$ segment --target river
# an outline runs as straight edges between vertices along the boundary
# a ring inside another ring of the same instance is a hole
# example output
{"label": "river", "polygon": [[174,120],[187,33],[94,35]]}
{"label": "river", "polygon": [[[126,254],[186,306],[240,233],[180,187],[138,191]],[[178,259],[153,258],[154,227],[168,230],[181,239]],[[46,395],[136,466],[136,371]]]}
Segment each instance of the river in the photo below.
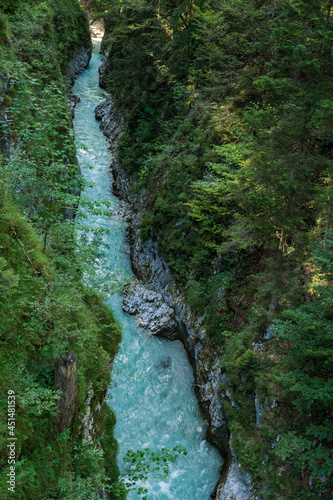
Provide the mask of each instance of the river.
{"label": "river", "polygon": [[[187,449],[188,454],[179,456],[176,462],[170,465],[170,473],[167,479],[150,477],[145,485],[148,489],[147,500],[208,500],[219,478],[222,461],[218,451],[205,440],[206,427],[200,412],[194,390],[194,380],[193,371],[181,342],[164,340],[152,336],[149,331],[139,328],[136,318],[123,312],[121,295],[114,293],[106,301],[123,327],[123,340],[115,360],[109,392],[109,402],[117,417],[115,436],[119,444],[118,464],[123,471],[122,458],[128,449],[137,450],[147,448],[155,452],[162,447],[171,448],[177,444]],[[98,85],[98,68],[100,64],[99,43],[94,40],[94,49],[90,65],[76,81],[72,90],[82,100],[75,108],[74,130],[76,135],[79,162],[85,179],[95,185],[85,189],[83,195],[91,200],[106,199],[111,203],[110,215],[87,215],[87,224],[99,228],[108,228],[109,234],[102,237],[108,245],[106,257],[110,274],[120,278],[133,276],[126,239],[126,223],[119,213],[119,200],[111,193],[112,179],[109,167],[111,160],[106,140],[94,115],[95,106],[107,95]],[[132,492],[127,495],[129,500],[141,498],[137,493]],[[88,163],[94,168],[85,168]]]}

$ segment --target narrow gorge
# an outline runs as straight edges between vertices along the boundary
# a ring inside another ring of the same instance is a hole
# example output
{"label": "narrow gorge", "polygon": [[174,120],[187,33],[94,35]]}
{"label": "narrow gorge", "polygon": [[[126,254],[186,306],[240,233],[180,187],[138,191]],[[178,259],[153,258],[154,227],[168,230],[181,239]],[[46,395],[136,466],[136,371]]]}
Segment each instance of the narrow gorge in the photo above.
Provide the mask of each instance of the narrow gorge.
{"label": "narrow gorge", "polygon": [[332,87],[333,3],[329,0],[119,0],[1,0],[0,9],[0,500],[248,500],[324,500],[332,498],[333,314],[333,180]]}
{"label": "narrow gorge", "polygon": [[[213,491],[218,478],[222,462],[217,452],[205,442],[206,426],[201,417],[194,392],[199,380],[195,382],[182,345],[176,341],[178,326],[175,321],[173,307],[168,306],[161,294],[146,290],[135,310],[139,310],[145,302],[148,307],[145,322],[141,318],[139,322],[125,314],[122,310],[133,312],[130,306],[122,306],[122,296],[116,293],[107,300],[117,319],[123,326],[123,339],[113,367],[112,383],[110,389],[110,403],[117,416],[115,435],[120,446],[119,465],[121,470],[121,459],[129,449],[150,449],[154,451],[179,445],[187,449],[187,455],[171,466],[170,477],[164,480],[149,480],[147,498],[179,498],[208,499]],[[95,119],[94,109],[104,93],[98,86],[98,67],[100,60],[98,43],[94,41],[94,51],[88,70],[77,80],[71,91],[81,99],[75,110],[74,129],[78,143],[86,146],[78,149],[79,163],[86,179],[93,187],[82,192],[91,200],[108,199],[110,204],[111,217],[92,216],[88,213],[86,221],[89,227],[105,227],[111,232],[102,241],[108,248],[105,252],[105,258],[111,275],[124,282],[132,274],[128,245],[125,239],[129,207],[122,204],[111,194],[112,184],[110,165],[117,161],[116,142],[122,126],[113,117],[110,99],[106,101],[107,114],[103,113],[104,121],[110,122],[109,135],[113,140],[110,151]],[[220,434],[223,445],[228,438],[223,437],[223,420],[220,402],[215,402],[211,414],[207,413],[207,422],[214,420],[212,436]],[[147,327],[158,335],[160,327],[153,328],[155,323],[162,324],[172,335],[173,342],[153,338]],[[211,387],[206,403],[216,395]],[[221,449],[217,436],[210,439]],[[99,104],[97,111],[98,118],[104,107]],[[90,169],[85,168],[84,164],[90,164]],[[143,251],[140,256],[146,257]],[[137,265],[134,269],[139,272]]]}

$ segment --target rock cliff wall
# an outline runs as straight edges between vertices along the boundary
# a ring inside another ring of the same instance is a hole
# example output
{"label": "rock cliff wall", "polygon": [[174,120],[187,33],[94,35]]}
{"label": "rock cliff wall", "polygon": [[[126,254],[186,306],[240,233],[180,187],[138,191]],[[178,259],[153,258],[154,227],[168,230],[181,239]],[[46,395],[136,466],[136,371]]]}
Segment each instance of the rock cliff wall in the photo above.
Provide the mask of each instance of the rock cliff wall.
{"label": "rock cliff wall", "polygon": [[68,63],[65,76],[70,80],[73,85],[75,79],[81,74],[83,70],[87,68],[91,59],[92,51],[91,47],[76,47],[73,52],[71,58]]}

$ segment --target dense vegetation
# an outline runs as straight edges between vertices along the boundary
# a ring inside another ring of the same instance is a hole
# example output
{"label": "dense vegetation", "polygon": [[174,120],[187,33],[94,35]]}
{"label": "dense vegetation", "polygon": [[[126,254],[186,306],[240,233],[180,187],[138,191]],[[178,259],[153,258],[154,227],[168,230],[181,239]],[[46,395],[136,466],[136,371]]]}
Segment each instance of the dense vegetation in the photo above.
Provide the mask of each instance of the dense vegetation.
{"label": "dense vegetation", "polygon": [[[4,500],[14,497],[21,500],[49,498],[86,499],[98,498],[103,484],[116,482],[118,475],[116,460],[117,445],[113,437],[114,416],[105,402],[100,412],[93,410],[103,398],[110,380],[110,364],[117,350],[120,339],[120,328],[100,294],[83,285],[82,276],[88,267],[93,272],[94,255],[98,250],[98,234],[91,244],[78,249],[79,220],[74,228],[73,219],[83,182],[78,169],[66,98],[69,83],[64,78],[68,62],[77,47],[89,47],[91,43],[86,15],[75,0],[9,0],[0,2],[0,117],[1,139],[0,176],[0,357],[1,414],[0,423],[0,497]],[[57,402],[60,396],[54,385],[54,367],[56,358],[67,351],[72,353],[78,358],[78,410],[70,428],[58,434],[55,425],[58,414]],[[8,490],[9,471],[7,439],[10,428],[16,438],[16,493]],[[89,390],[92,396],[91,405],[95,423],[95,441],[89,445],[83,438],[82,416],[87,412],[86,398]],[[16,427],[7,427],[7,391],[14,391],[16,398]],[[121,492],[113,498],[124,498]]]}
{"label": "dense vegetation", "polygon": [[[328,0],[182,0],[155,2],[126,0],[119,3],[111,1],[93,2],[96,12],[107,9],[104,47],[109,53],[104,80],[125,114],[127,126],[121,140],[119,155],[123,166],[134,180],[133,189],[146,191],[142,236],[155,238],[193,310],[199,315],[205,314],[205,325],[219,355],[226,377],[225,387],[231,395],[226,407],[233,435],[232,443],[244,468],[251,473],[260,498],[329,498],[332,494],[332,423],[330,415],[333,400],[332,373],[332,177],[333,173],[332,96],[332,47],[333,37],[332,2]],[[256,423],[255,400],[263,412]]]}

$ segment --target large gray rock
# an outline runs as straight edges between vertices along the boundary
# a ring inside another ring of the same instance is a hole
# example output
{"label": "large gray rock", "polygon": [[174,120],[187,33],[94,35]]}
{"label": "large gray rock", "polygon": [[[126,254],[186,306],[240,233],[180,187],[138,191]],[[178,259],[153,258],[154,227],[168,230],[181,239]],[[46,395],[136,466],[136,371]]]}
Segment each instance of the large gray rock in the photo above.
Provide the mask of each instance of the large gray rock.
{"label": "large gray rock", "polygon": [[115,107],[114,100],[110,97],[102,102],[95,107],[95,115],[96,119],[101,121],[100,127],[105,135],[107,135],[108,143],[110,148],[114,154],[115,159],[116,157],[116,150],[118,142],[124,129],[124,121],[119,111],[117,111]]}
{"label": "large gray rock", "polygon": [[216,499],[221,500],[249,500],[249,498],[253,498],[250,491],[251,485],[250,475],[245,473],[241,470],[240,465],[234,452],[231,450],[231,458],[227,476],[226,481],[221,483],[217,488],[216,495]]}
{"label": "large gray rock", "polygon": [[137,282],[135,285],[127,287],[124,292],[123,307],[124,311],[130,314],[137,314],[139,319],[139,324],[141,327],[150,329],[153,334],[169,338],[171,340],[178,338],[177,325],[175,318],[174,310],[166,304],[160,294],[146,288]]}

